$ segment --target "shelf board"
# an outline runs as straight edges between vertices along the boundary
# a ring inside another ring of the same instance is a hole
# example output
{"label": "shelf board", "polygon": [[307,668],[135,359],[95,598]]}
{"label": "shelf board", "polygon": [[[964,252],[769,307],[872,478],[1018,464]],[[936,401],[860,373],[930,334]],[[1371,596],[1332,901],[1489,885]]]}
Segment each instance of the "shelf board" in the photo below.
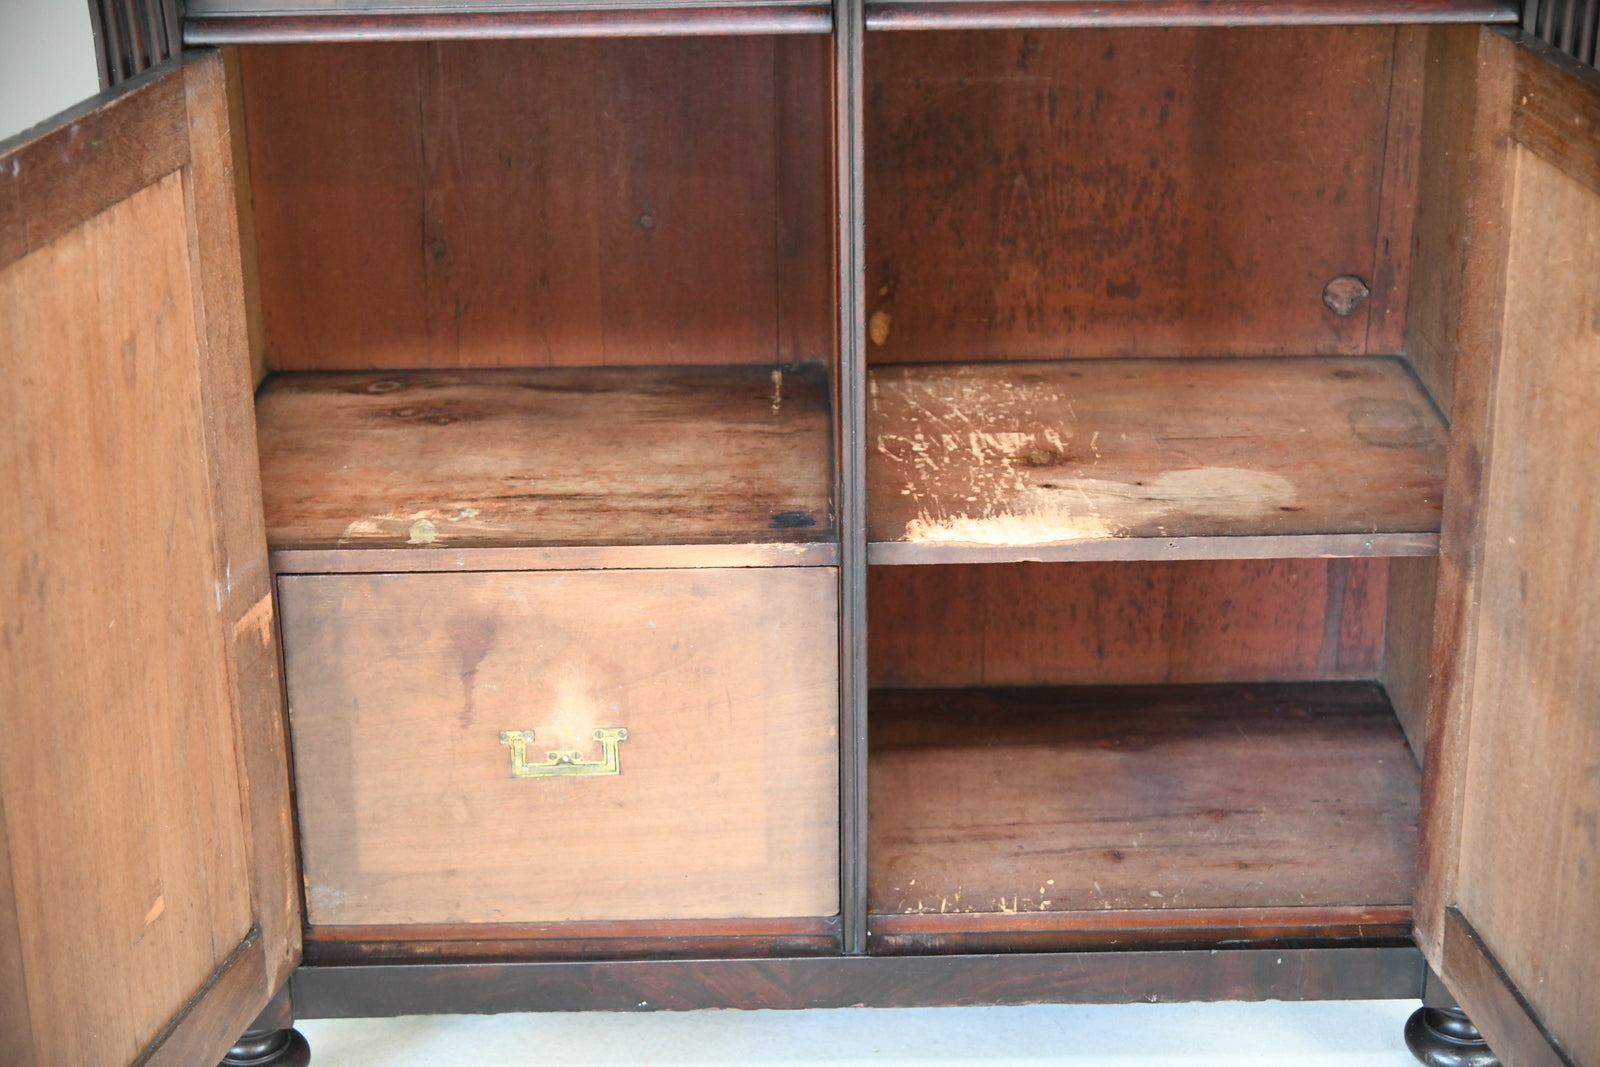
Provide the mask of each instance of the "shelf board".
{"label": "shelf board", "polygon": [[[257,417],[268,542],[276,550],[376,549],[494,550],[551,546],[593,557],[597,548],[648,562],[662,554],[623,551],[630,546],[673,546],[680,565],[716,565],[715,553],[696,555],[679,546],[740,545],[738,566],[771,554],[773,562],[791,562],[794,546],[833,542],[828,382],[821,367],[793,366],[617,368],[282,374],[269,379],[257,397]],[[541,551],[530,566],[562,565]],[[453,560],[436,569],[476,569]]]}
{"label": "shelf board", "polygon": [[868,29],[1081,28],[1127,26],[1341,25],[1389,23],[1516,23],[1520,17],[1516,5],[1495,0],[1239,0],[867,0],[865,18]]}
{"label": "shelf board", "polygon": [[1444,420],[1404,363],[1393,357],[1138,359],[885,365],[869,370],[867,454],[869,562],[889,564],[1092,559],[1242,558],[1284,556],[1426,555],[1436,553],[1447,433]]}
{"label": "shelf board", "polygon": [[[1258,928],[1267,937],[1354,935],[1364,925],[1402,932],[1409,916],[1421,774],[1380,687],[1367,683],[875,691],[869,698],[869,927],[879,935],[932,938],[949,947],[967,933],[998,949],[1010,934],[1025,944],[1101,943],[1118,934],[1130,940],[1142,931]],[[1253,915],[1243,926],[1216,916],[1241,909]]]}

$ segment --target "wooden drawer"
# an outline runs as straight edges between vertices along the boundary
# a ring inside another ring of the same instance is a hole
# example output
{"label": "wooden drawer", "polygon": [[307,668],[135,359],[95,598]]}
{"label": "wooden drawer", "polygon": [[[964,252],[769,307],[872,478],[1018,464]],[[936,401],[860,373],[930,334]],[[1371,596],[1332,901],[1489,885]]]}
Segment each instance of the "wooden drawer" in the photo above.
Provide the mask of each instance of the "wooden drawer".
{"label": "wooden drawer", "polygon": [[[308,923],[314,925],[817,916],[838,911],[837,570],[813,568],[282,576],[279,581]],[[513,731],[533,732],[523,746],[530,766],[563,749],[570,764],[515,777]],[[615,751],[616,774],[604,766],[603,749]],[[602,730],[626,731],[602,742]]]}

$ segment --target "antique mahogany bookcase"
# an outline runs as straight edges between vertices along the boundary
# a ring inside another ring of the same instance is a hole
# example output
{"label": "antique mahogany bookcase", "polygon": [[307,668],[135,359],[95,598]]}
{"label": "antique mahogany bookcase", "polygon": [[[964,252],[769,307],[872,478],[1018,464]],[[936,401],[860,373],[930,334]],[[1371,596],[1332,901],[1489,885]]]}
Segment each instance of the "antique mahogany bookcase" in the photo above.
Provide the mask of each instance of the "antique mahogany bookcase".
{"label": "antique mahogany bookcase", "polygon": [[1600,595],[1589,585],[1600,532],[1600,81],[1591,67],[1596,4],[1517,11],[1497,0],[276,0],[189,0],[181,55],[3,148],[0,158],[0,461],[8,513],[0,528],[0,1060],[10,1065],[192,1063],[274,1054],[293,1015],[1196,999],[1454,996],[1508,1064],[1600,1064]]}

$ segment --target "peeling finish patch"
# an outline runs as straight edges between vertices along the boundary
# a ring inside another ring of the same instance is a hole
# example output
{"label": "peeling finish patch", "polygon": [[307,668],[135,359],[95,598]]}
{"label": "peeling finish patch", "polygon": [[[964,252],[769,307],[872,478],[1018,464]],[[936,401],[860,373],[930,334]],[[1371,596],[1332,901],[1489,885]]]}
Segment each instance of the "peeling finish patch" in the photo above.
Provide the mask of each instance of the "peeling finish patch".
{"label": "peeling finish patch", "polygon": [[1094,516],[1075,518],[1069,514],[1028,516],[1006,515],[984,518],[973,518],[961,515],[941,520],[914,519],[906,525],[906,540],[921,543],[962,543],[1017,546],[1093,540],[1119,536],[1121,531],[1109,527],[1104,520]]}
{"label": "peeling finish patch", "polygon": [[[1145,483],[1072,476],[1034,484],[1014,484],[1005,498],[1015,509],[989,514],[920,515],[906,523],[905,540],[916,543],[960,543],[1012,546],[1032,546],[1127,536],[1131,525],[1156,524],[1173,516],[1227,519],[1265,515],[1294,504],[1297,496],[1293,484],[1279,474],[1239,468],[1211,467],[1168,471]],[[1117,516],[1116,523],[1104,517],[1107,513]]]}
{"label": "peeling finish patch", "polygon": [[166,909],[166,905],[164,895],[157,897],[144,918],[143,925],[147,927],[153,923],[163,914]]}
{"label": "peeling finish patch", "polygon": [[236,622],[234,626],[235,637],[242,637],[254,630],[258,640],[264,644],[270,640],[272,629],[272,603],[270,594],[266,594],[257,600]]}
{"label": "peeling finish patch", "polygon": [[1167,471],[1146,486],[1134,487],[1145,491],[1132,496],[1135,502],[1141,501],[1165,513],[1179,512],[1210,518],[1230,518],[1268,513],[1294,504],[1297,496],[1294,485],[1285,477],[1272,472],[1228,467],[1204,467],[1192,469]]}
{"label": "peeling finish patch", "polygon": [[887,345],[890,335],[892,323],[892,317],[887,310],[880,309],[870,316],[868,324],[868,336],[874,346],[882,348]]}
{"label": "peeling finish patch", "polygon": [[356,519],[344,527],[340,540],[344,542],[383,539],[403,540],[407,544],[418,545],[455,541],[502,529],[506,525],[492,517],[484,517],[481,507],[451,503],[443,507],[408,510],[402,513],[391,512]]}

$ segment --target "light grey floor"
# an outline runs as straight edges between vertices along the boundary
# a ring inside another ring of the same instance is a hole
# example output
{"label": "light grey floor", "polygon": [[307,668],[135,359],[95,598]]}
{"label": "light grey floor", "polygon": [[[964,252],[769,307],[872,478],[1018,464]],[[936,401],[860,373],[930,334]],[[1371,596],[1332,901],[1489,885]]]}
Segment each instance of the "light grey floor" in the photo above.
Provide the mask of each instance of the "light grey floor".
{"label": "light grey floor", "polygon": [[1416,1001],[1354,1001],[1344,1002],[1149,1005],[794,1011],[407,1017],[376,1020],[306,1020],[298,1025],[311,1042],[314,1067],[592,1067],[599,1065],[705,1065],[709,1067],[822,1064],[934,1065],[938,1067],[1337,1067],[1418,1067],[1403,1045],[1402,1023],[1418,1005]]}

